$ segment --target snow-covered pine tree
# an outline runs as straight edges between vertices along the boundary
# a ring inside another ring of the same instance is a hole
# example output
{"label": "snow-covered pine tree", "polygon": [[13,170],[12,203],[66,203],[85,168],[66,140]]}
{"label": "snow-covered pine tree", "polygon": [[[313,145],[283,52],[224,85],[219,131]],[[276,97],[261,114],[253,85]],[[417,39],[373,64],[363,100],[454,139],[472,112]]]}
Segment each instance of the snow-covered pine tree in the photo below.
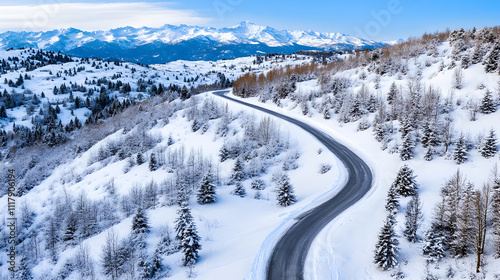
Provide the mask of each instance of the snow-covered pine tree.
{"label": "snow-covered pine tree", "polygon": [[405,216],[405,228],[403,232],[404,235],[408,241],[413,243],[417,242],[418,238],[417,232],[422,220],[423,216],[422,211],[422,207],[418,193],[416,192],[408,204],[406,209]]}
{"label": "snow-covered pine tree", "polygon": [[411,159],[413,158],[414,150],[414,146],[412,133],[409,133],[403,138],[403,142],[399,150],[400,154],[400,158],[402,161],[406,161]]}
{"label": "snow-covered pine tree", "polygon": [[426,120],[423,125],[423,129],[421,139],[420,137],[421,144],[422,142],[423,147],[428,148],[429,146],[432,147],[436,147],[439,143],[438,138],[437,140],[436,130],[435,126],[430,121]]}
{"label": "snow-covered pine tree", "polygon": [[496,111],[496,107],[492,96],[492,92],[488,90],[486,90],[485,94],[481,102],[481,104],[479,108],[481,113],[486,114],[490,114],[495,112]]}
{"label": "snow-covered pine tree", "polygon": [[465,140],[465,137],[462,133],[457,143],[455,149],[453,153],[453,159],[457,164],[461,164],[466,162],[468,158],[468,154],[467,152]]}
{"label": "snow-covered pine tree", "polygon": [[149,163],[149,167],[150,171],[154,171],[158,169],[157,162],[156,158],[155,153],[151,153]]}
{"label": "snow-covered pine tree", "polygon": [[134,235],[138,235],[145,234],[149,233],[149,229],[148,218],[142,207],[139,207],[132,221],[132,234]]}
{"label": "snow-covered pine tree", "polygon": [[439,227],[432,225],[425,235],[422,246],[422,253],[427,259],[427,263],[436,263],[440,260],[445,257],[445,252],[444,237],[442,233],[438,228]]}
{"label": "snow-covered pine tree", "polygon": [[200,239],[194,221],[189,222],[191,223],[187,223],[184,229],[184,234],[183,238],[181,242],[181,248],[183,252],[183,266],[191,266],[195,264],[199,256],[198,252],[201,248]]}
{"label": "snow-covered pine tree", "polygon": [[457,216],[456,227],[450,246],[455,257],[462,257],[466,256],[473,251],[474,244],[475,240],[474,235],[474,218],[473,205],[475,193],[474,186],[470,183],[468,183],[465,189],[461,194],[460,204]]}
{"label": "snow-covered pine tree", "polygon": [[180,174],[180,172],[177,176],[176,182],[177,186],[176,185],[177,191],[177,198],[176,198],[178,205],[182,207],[183,204],[189,204],[190,194],[190,192],[187,181],[185,177],[179,177],[184,175]]}
{"label": "snow-covered pine tree", "polygon": [[367,102],[366,109],[371,113],[375,113],[377,109],[378,105],[378,101],[374,94],[370,94],[369,98]]}
{"label": "snow-covered pine tree", "polygon": [[167,227],[163,234],[159,243],[157,244],[156,253],[163,255],[170,255],[178,251],[178,249],[175,243],[171,238],[171,234],[169,228]]}
{"label": "snow-covered pine tree", "polygon": [[294,190],[292,185],[290,184],[290,180],[287,174],[283,174],[280,178],[277,183],[277,190],[276,188],[277,195],[277,199],[278,205],[283,206],[288,206],[296,202],[296,198],[294,194]]}
{"label": "snow-covered pine tree", "polygon": [[224,143],[222,147],[220,148],[219,153],[220,162],[222,162],[226,161],[229,157],[229,152],[227,148],[227,145]]}
{"label": "snow-covered pine tree", "polygon": [[251,188],[255,190],[264,190],[266,186],[264,181],[261,179],[256,179],[251,182]]}
{"label": "snow-covered pine tree", "polygon": [[359,120],[363,114],[363,110],[362,105],[358,98],[354,98],[354,100],[352,100],[351,105],[349,109],[349,120],[353,122]]}
{"label": "snow-covered pine tree", "polygon": [[488,136],[487,136],[482,145],[480,151],[481,155],[486,158],[490,158],[494,156],[497,152],[498,151],[497,140],[494,129],[491,129]]}
{"label": "snow-covered pine tree", "polygon": [[187,203],[183,203],[177,213],[178,216],[175,221],[175,230],[176,234],[175,238],[181,243],[183,239],[185,234],[184,235],[185,228],[186,230],[187,225],[193,222],[193,217],[192,217],[190,208],[189,208]]}
{"label": "snow-covered pine tree", "polygon": [[207,173],[206,173],[201,182],[201,185],[198,191],[197,198],[198,203],[201,204],[206,204],[211,203],[216,201],[215,182],[212,170],[213,169],[209,166]]}
{"label": "snow-covered pine tree", "polygon": [[66,219],[66,224],[65,229],[63,235],[63,241],[68,243],[70,245],[74,245],[76,244],[76,240],[77,238],[76,233],[78,229],[78,221],[73,211],[72,212],[71,210]]}
{"label": "snow-covered pine tree", "polygon": [[395,82],[393,82],[390,87],[389,91],[387,95],[387,100],[389,104],[392,104],[395,99],[397,98],[398,90],[396,85]]}
{"label": "snow-covered pine tree", "polygon": [[385,207],[388,212],[389,210],[389,213],[397,212],[397,208],[400,206],[399,199],[398,190],[397,192],[396,185],[392,183],[391,187],[390,187],[387,195]]}
{"label": "snow-covered pine tree", "polygon": [[415,195],[418,189],[418,185],[415,179],[417,177],[413,174],[413,170],[409,166],[405,164],[400,168],[391,188],[394,188],[397,193],[402,196],[406,197]]}
{"label": "snow-covered pine tree", "polygon": [[381,122],[374,125],[374,134],[375,138],[378,142],[382,142],[382,140],[384,140],[386,133],[385,124]]}
{"label": "snow-covered pine tree", "polygon": [[499,44],[498,42],[493,45],[492,46],[489,53],[488,53],[483,61],[483,63],[485,66],[485,71],[488,73],[492,73],[496,71],[497,71],[500,58],[500,42]]}
{"label": "snow-covered pine tree", "polygon": [[413,125],[411,120],[407,117],[406,117],[401,121],[401,125],[399,129],[399,130],[401,133],[401,138],[403,139],[410,134],[413,130]]}
{"label": "snow-covered pine tree", "polygon": [[136,159],[137,165],[141,165],[145,162],[144,161],[142,154],[139,152],[137,155]]}
{"label": "snow-covered pine tree", "polygon": [[243,181],[243,180],[245,177],[243,170],[243,164],[240,158],[238,157],[235,162],[235,164],[233,168],[233,171],[231,175],[231,182],[234,183]]}
{"label": "snow-covered pine tree", "polygon": [[186,86],[184,85],[181,90],[180,95],[181,100],[185,100],[189,98],[190,98],[190,94]]}
{"label": "snow-covered pine tree", "polygon": [[151,271],[151,264],[147,259],[145,255],[144,254],[140,256],[139,255],[139,260],[137,262],[137,274],[138,279],[143,280],[152,278]]}
{"label": "snow-covered pine tree", "polygon": [[434,158],[433,157],[434,152],[432,147],[428,147],[428,148],[424,156],[424,158],[426,161],[430,161]]}
{"label": "snow-covered pine tree", "polygon": [[395,218],[391,212],[387,217],[385,222],[378,236],[378,241],[376,245],[375,250],[374,263],[376,264],[384,270],[387,270],[395,267],[398,263],[397,259],[399,250],[399,243],[394,227],[396,222]]}
{"label": "snow-covered pine tree", "polygon": [[246,196],[246,191],[244,187],[241,183],[242,182],[237,182],[234,189],[233,194],[242,198]]}

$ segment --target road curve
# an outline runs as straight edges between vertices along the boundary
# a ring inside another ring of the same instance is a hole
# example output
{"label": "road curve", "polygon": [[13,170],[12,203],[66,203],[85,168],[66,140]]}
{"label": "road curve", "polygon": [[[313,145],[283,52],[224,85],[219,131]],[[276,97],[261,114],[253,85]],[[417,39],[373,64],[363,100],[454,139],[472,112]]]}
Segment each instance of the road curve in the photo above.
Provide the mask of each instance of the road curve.
{"label": "road curve", "polygon": [[299,216],[296,221],[281,238],[276,245],[269,261],[267,269],[267,280],[282,280],[304,279],[304,263],[311,244],[314,239],[323,228],[336,217],[363,197],[370,189],[372,185],[372,174],[370,169],[366,163],[353,152],[341,144],[325,133],[305,123],[295,119],[270,110],[223,95],[229,91],[218,91],[213,94],[221,97],[267,113],[287,121],[298,126],[311,134],[316,138],[341,160],[348,172],[348,176],[346,184],[340,192],[331,199],[309,211]]}

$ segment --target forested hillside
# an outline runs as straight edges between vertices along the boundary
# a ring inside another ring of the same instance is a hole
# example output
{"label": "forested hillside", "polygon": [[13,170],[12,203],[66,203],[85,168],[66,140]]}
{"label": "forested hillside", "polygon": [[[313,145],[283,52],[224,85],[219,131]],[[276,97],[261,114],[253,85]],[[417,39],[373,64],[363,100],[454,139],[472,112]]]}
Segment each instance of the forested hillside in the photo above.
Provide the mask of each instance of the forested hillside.
{"label": "forested hillside", "polygon": [[[373,222],[361,223],[366,227],[352,227],[369,233],[373,237],[363,243],[372,250],[364,250],[359,244],[349,250],[337,247],[330,247],[332,254],[349,258],[341,252],[355,250],[360,262],[373,276],[418,279],[443,279],[447,278],[496,279],[500,272],[498,268],[500,252],[500,184],[498,146],[500,91],[500,29],[496,27],[477,30],[459,30],[428,34],[388,47],[372,51],[357,52],[343,60],[326,64],[284,68],[262,73],[248,73],[235,81],[233,91],[234,95],[265,103],[268,108],[278,108],[342,134],[346,141],[357,147],[372,163],[379,176],[377,199],[373,198],[373,207],[378,210],[378,230]],[[318,276],[318,271],[327,271],[326,267],[315,265],[308,274]],[[317,246],[327,246],[319,239],[328,237],[324,235],[318,239]],[[340,257],[332,257],[331,261],[343,263]],[[360,209],[370,208],[366,202]],[[352,280],[361,276],[351,274]]]}

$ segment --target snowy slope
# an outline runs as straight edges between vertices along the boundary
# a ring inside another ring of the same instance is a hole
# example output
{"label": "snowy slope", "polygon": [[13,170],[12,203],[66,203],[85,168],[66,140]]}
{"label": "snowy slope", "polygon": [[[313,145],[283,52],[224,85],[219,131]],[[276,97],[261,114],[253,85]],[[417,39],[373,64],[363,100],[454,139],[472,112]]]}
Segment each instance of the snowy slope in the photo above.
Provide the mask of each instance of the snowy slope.
{"label": "snowy slope", "polygon": [[[486,184],[492,184],[492,173],[500,162],[498,152],[493,158],[486,158],[480,155],[481,140],[493,129],[498,133],[500,129],[500,111],[490,114],[482,114],[472,104],[480,105],[487,91],[491,91],[495,104],[500,104],[499,73],[486,73],[484,64],[474,64],[466,69],[460,69],[461,65],[452,59],[453,47],[446,41],[438,45],[436,55],[432,56],[424,52],[411,59],[401,59],[401,63],[407,67],[406,73],[396,72],[378,75],[373,71],[375,63],[367,66],[333,72],[330,78],[340,78],[348,80],[345,100],[352,100],[350,96],[361,99],[372,94],[385,104],[392,83],[395,83],[403,99],[409,96],[409,86],[419,83],[423,91],[435,90],[440,96],[439,105],[449,104],[449,113],[445,113],[442,122],[450,120],[453,133],[451,144],[447,153],[443,145],[438,147],[431,161],[423,160],[427,150],[417,142],[412,159],[402,162],[399,153],[402,141],[398,128],[402,126],[398,120],[389,121],[394,128],[386,145],[374,139],[373,121],[378,113],[366,113],[363,117],[353,121],[344,121],[342,114],[350,115],[343,109],[337,114],[330,110],[331,119],[324,119],[323,105],[328,95],[331,101],[335,96],[316,79],[297,84],[297,90],[286,99],[280,100],[279,108],[269,100],[263,105],[256,97],[244,100],[279,111],[321,127],[362,156],[373,169],[375,178],[373,191],[357,204],[331,223],[316,239],[306,261],[306,279],[389,279],[391,274],[400,271],[408,279],[498,279],[500,262],[493,257],[494,229],[488,228],[484,264],[476,275],[476,257],[474,253],[462,258],[447,257],[435,264],[426,265],[426,257],[421,254],[421,244],[425,233],[431,226],[437,204],[441,201],[440,192],[446,181],[459,171],[465,176],[467,182],[471,182],[479,190]],[[395,228],[401,242],[398,267],[389,271],[383,271],[372,262],[378,234],[388,213],[384,207],[388,191],[403,163],[408,165],[415,173],[423,208],[424,219],[418,231],[420,241],[416,243],[406,241],[403,234],[405,220],[404,214],[409,198],[401,199]],[[460,134],[464,134],[473,147],[468,153],[467,161],[459,165],[452,159]],[[463,74],[460,89],[456,88],[456,71]],[[360,123],[366,123],[370,126],[367,130],[359,131]],[[471,120],[471,110],[476,112],[476,120]],[[309,109],[304,113],[305,106]],[[424,278],[432,276],[437,278]]]}

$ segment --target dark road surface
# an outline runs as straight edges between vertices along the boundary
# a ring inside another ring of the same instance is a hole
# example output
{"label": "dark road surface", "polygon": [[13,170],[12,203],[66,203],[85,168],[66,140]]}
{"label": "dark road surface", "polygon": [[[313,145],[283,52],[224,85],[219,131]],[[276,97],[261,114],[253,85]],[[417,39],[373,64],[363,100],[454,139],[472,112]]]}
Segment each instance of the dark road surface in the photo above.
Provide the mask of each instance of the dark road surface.
{"label": "dark road surface", "polygon": [[372,185],[372,174],[370,169],[365,162],[354,153],[343,145],[337,142],[327,134],[305,123],[295,119],[255,105],[250,104],[225,96],[228,91],[221,91],[213,93],[221,97],[267,113],[287,121],[300,127],[310,133],[316,138],[341,160],[348,172],[348,176],[346,184],[340,192],[331,199],[311,210],[299,216],[295,224],[289,228],[276,245],[273,252],[267,268],[267,280],[284,280],[303,279],[305,260],[311,244],[314,239],[321,230],[330,222],[345,210],[362,198],[370,189]]}

